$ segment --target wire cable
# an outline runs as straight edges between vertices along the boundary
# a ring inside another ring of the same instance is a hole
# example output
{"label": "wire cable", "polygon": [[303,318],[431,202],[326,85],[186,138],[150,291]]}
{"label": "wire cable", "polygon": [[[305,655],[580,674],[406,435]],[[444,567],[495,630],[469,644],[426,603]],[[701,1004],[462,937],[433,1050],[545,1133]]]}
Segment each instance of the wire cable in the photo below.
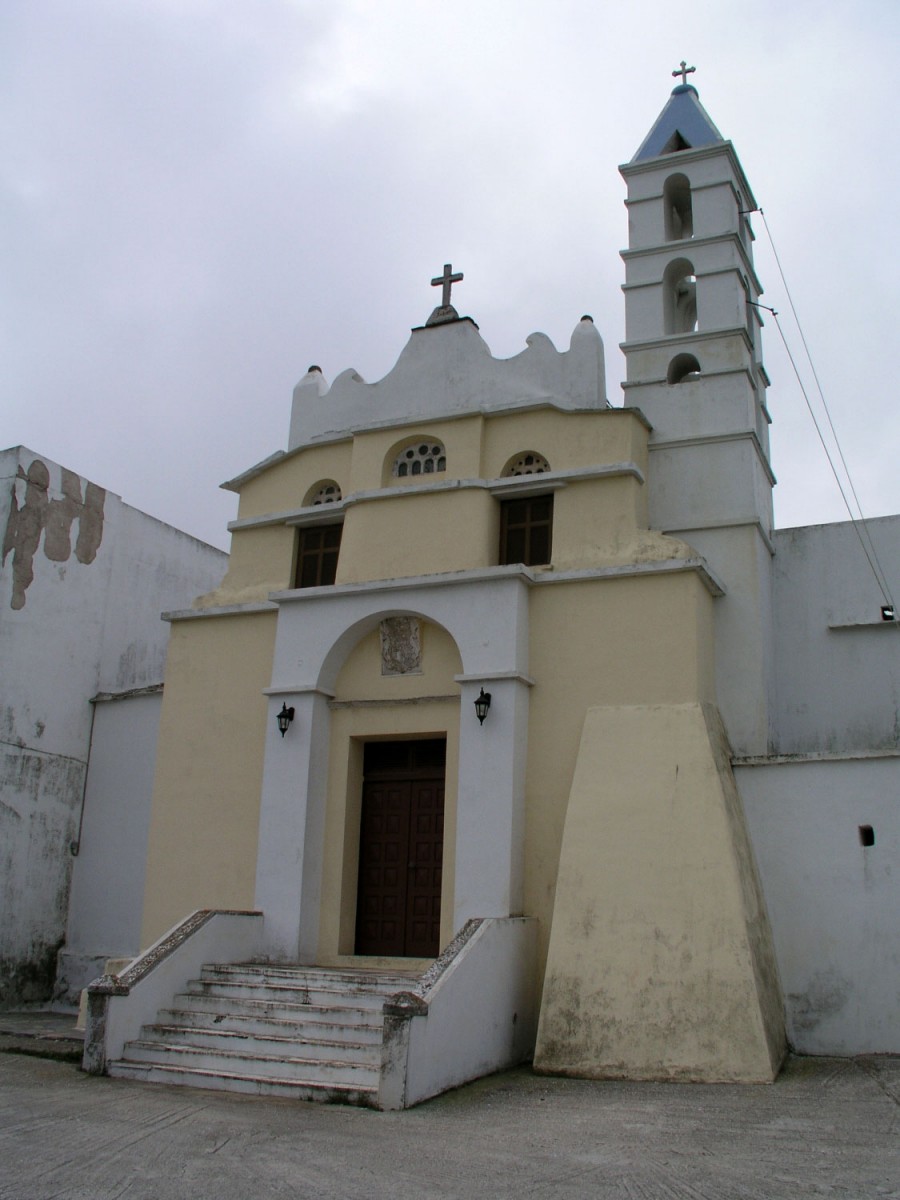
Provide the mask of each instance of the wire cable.
{"label": "wire cable", "polygon": [[[754,307],[761,308],[770,313],[774,320],[808,409],[852,524],[886,605],[893,607],[893,603],[888,586],[873,546],[871,552],[860,529],[860,524],[866,525],[864,519],[857,518],[853,512],[820,425],[815,413],[795,359],[775,309],[757,302],[751,302]],[[871,538],[866,528],[866,534],[871,545]]]}
{"label": "wire cable", "polygon": [[759,210],[784,289],[831,432],[859,517],[854,514],[803,382],[795,359],[775,310],[763,305],[757,305],[771,312],[794,371],[815,427],[843,500],[886,604],[894,607],[887,578],[879,558],[845,457],[834,424],[814,362],[784,272],[764,211],[760,206]]}

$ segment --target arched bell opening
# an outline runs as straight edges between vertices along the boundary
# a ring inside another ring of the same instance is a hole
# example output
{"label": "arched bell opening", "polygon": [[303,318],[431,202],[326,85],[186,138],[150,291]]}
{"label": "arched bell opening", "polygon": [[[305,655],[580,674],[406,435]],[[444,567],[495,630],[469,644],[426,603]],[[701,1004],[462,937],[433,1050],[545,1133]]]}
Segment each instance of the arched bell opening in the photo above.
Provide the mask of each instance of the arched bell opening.
{"label": "arched bell opening", "polygon": [[674,385],[692,379],[701,373],[701,367],[696,357],[692,354],[684,353],[675,356],[669,364],[667,372],[667,384]]}
{"label": "arched bell opening", "polygon": [[665,270],[663,279],[664,328],[665,334],[683,334],[695,332],[698,327],[697,288],[693,264],[689,260],[678,258],[669,263]]}
{"label": "arched bell opening", "polygon": [[678,173],[671,176],[666,180],[663,193],[666,239],[670,241],[688,239],[693,236],[692,196],[690,182],[684,174]]}

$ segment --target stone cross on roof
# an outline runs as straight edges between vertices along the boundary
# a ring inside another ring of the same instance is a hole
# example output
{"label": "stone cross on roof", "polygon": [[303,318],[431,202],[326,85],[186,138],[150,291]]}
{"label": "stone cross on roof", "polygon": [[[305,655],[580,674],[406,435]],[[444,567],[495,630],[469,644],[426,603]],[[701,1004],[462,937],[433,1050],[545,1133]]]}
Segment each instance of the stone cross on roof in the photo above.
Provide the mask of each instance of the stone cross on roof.
{"label": "stone cross on roof", "polygon": [[451,264],[444,264],[443,275],[432,279],[431,286],[442,286],[442,296],[441,307],[445,308],[450,305],[450,296],[452,284],[460,282],[464,279],[464,275],[460,272],[453,274]]}
{"label": "stone cross on roof", "polygon": [[430,326],[460,319],[457,313],[450,303],[450,297],[452,284],[462,281],[464,277],[462,272],[453,273],[451,263],[444,264],[443,274],[431,280],[431,286],[442,286],[442,297],[441,304],[433,311],[425,325]]}
{"label": "stone cross on roof", "polygon": [[682,79],[682,86],[686,85],[687,81],[687,75],[696,71],[696,66],[687,67],[686,60],[682,60],[680,64],[680,68],[672,71],[672,76],[676,77],[680,75]]}

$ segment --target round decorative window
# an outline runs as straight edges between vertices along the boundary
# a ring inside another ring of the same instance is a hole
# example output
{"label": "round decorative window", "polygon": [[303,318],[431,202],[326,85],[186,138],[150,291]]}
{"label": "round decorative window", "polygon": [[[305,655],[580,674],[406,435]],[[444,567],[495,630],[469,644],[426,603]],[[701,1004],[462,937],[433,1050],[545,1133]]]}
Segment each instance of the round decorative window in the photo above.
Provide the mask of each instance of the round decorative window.
{"label": "round decorative window", "polygon": [[548,472],[550,468],[548,461],[541,455],[534,452],[526,452],[513,459],[507,466],[503,475],[509,477],[516,476],[523,476]]}
{"label": "round decorative window", "polygon": [[340,486],[335,481],[324,481],[318,487],[308,498],[306,502],[307,506],[315,506],[339,502],[342,498],[342,494]]}
{"label": "round decorative window", "polygon": [[399,478],[431,474],[445,471],[446,467],[445,449],[441,443],[434,441],[422,441],[409,446],[401,451],[394,462],[392,475]]}

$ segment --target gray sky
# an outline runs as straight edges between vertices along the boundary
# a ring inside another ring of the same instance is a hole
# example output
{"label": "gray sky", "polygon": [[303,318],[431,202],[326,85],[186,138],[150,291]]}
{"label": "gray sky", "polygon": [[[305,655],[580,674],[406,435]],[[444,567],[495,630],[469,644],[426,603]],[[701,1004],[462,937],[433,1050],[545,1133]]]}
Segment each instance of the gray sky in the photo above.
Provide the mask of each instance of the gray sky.
{"label": "gray sky", "polygon": [[[350,366],[371,382],[384,376],[437,299],[429,282],[447,260],[466,274],[453,299],[500,358],[519,352],[528,333],[541,329],[563,350],[581,313],[592,313],[606,345],[609,397],[621,404],[623,309],[624,186],[616,167],[631,158],[669,96],[677,63],[687,57],[704,106],[735,147],[772,231],[866,515],[900,511],[900,416],[896,380],[898,149],[896,90],[900,13],[896,0],[756,0],[696,0],[689,6],[654,0],[460,0],[443,4],[406,0],[5,0],[0,8],[0,122],[2,445],[24,444],[120,494],[127,502],[222,547],[237,498],[217,485],[286,445],[292,386],[314,361],[330,380]],[[773,323],[765,329],[778,526],[844,519],[845,511]],[[755,217],[756,263],[767,294],[800,351],[761,220]]]}

